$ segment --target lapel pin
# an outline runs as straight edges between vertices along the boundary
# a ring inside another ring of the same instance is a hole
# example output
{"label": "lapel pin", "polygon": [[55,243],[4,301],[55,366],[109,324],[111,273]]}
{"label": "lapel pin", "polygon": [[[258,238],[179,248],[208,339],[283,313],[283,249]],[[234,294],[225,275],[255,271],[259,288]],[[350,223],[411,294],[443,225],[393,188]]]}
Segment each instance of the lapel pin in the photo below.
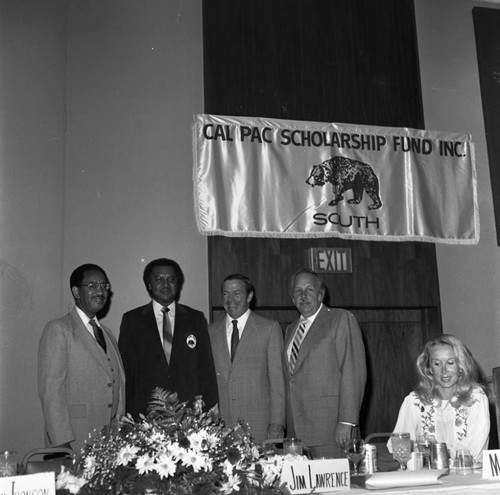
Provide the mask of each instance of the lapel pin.
{"label": "lapel pin", "polygon": [[194,349],[196,346],[197,342],[196,337],[192,334],[191,334],[187,337],[186,342],[189,348]]}

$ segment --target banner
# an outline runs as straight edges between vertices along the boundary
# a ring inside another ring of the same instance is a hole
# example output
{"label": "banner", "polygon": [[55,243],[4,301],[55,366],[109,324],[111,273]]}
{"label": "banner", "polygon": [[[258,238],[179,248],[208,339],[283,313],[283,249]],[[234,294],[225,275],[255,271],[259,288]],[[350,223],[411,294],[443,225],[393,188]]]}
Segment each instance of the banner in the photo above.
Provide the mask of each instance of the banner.
{"label": "banner", "polygon": [[478,244],[479,228],[474,150],[470,135],[435,131],[329,123],[207,115],[196,115],[193,127],[195,213],[199,230],[204,235],[299,238],[304,237],[337,237],[351,239],[394,241],[421,241],[457,244]]}

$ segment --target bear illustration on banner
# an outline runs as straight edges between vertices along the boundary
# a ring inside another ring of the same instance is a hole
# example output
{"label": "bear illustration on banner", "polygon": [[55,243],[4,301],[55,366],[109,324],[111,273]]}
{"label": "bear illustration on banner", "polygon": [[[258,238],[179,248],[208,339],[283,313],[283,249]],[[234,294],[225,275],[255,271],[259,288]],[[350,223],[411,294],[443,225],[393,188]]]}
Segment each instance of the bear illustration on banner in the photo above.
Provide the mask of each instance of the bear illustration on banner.
{"label": "bear illustration on banner", "polygon": [[330,206],[334,206],[344,199],[343,194],[349,190],[353,190],[353,198],[348,200],[348,204],[358,204],[362,201],[363,191],[372,199],[373,203],[367,207],[371,210],[380,208],[382,204],[379,193],[379,181],[377,176],[370,165],[350,158],[336,156],[318,165],[314,165],[306,182],[309,186],[322,186],[328,183],[332,184],[334,199],[328,203]]}

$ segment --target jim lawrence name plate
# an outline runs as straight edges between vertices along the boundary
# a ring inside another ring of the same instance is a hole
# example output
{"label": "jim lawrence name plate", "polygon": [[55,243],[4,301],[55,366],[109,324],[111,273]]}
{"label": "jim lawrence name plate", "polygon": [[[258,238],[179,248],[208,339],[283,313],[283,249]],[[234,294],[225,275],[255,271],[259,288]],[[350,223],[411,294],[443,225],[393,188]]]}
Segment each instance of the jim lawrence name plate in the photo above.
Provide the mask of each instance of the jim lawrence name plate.
{"label": "jim lawrence name plate", "polygon": [[298,494],[340,491],[345,491],[350,489],[350,476],[348,459],[323,459],[310,461],[301,460],[295,461],[285,461],[281,475],[281,483],[286,483],[289,490],[292,495]]}

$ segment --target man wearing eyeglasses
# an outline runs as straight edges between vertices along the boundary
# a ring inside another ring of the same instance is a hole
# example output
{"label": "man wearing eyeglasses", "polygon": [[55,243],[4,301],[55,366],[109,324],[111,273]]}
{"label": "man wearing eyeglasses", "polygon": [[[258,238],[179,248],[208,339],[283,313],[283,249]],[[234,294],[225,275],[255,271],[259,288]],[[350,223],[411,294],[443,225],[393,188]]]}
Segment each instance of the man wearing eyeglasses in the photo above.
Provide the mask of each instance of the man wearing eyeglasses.
{"label": "man wearing eyeglasses", "polygon": [[99,322],[96,315],[104,309],[109,297],[110,285],[103,269],[93,264],[85,264],[74,270],[70,278],[70,287],[75,303],[75,308],[62,318],[50,322],[45,326],[39,343],[38,362],[38,385],[44,416],[46,445],[50,447],[68,447],[78,453],[89,435],[94,429],[99,431],[106,425],[116,424],[119,418],[125,411],[124,403],[125,395],[123,367],[116,340],[111,331]]}
{"label": "man wearing eyeglasses", "polygon": [[148,304],[134,309],[124,314],[120,328],[119,345],[126,373],[126,393],[127,411],[137,419],[140,413],[147,414],[152,392],[158,387],[170,392],[176,392],[181,402],[187,402],[192,406],[196,396],[201,395],[207,409],[218,403],[217,384],[206,319],[202,313],[178,302],[184,281],[184,275],[178,263],[171,259],[161,258],[150,262],[144,269],[143,280],[151,300]]}

